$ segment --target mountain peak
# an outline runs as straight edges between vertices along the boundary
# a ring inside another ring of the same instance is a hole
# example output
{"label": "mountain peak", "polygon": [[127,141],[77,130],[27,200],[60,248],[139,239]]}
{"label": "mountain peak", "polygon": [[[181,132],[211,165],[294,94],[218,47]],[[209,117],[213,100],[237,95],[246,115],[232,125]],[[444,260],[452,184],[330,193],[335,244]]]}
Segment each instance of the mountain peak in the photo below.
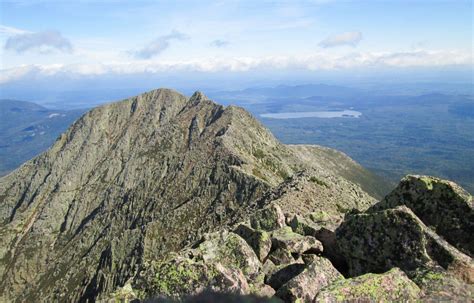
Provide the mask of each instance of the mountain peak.
{"label": "mountain peak", "polygon": [[[356,168],[350,180],[336,176],[318,148],[299,150],[279,143],[274,136],[244,109],[234,106],[225,107],[212,102],[199,91],[189,98],[171,89],[157,89],[122,101],[108,104],[91,110],[74,123],[56,142],[50,149],[0,180],[0,248],[0,291],[0,301],[61,301],[64,293],[70,301],[93,301],[102,293],[109,293],[125,283],[146,262],[156,260],[192,244],[208,232],[225,226],[229,226],[244,218],[264,195],[293,174],[304,169],[325,182],[324,194],[304,201],[305,209],[313,209],[328,197],[336,195],[354,207],[363,201],[370,204],[376,201],[351,180],[361,179],[362,168]],[[348,168],[351,161],[346,157],[337,161]],[[314,183],[314,192],[318,191],[318,184]],[[39,236],[43,241],[38,245]]]}
{"label": "mountain peak", "polygon": [[203,93],[201,91],[197,91],[191,96],[190,101],[194,101],[209,100],[207,96]]}

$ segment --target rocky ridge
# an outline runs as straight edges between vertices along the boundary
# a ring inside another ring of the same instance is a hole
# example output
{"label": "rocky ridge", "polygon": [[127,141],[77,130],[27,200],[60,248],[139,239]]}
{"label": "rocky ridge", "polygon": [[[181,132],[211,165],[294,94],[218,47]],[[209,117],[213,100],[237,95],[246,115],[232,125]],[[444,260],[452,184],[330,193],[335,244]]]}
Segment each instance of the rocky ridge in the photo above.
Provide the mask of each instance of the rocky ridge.
{"label": "rocky ridge", "polygon": [[[126,295],[128,299],[153,298],[157,300],[167,299],[193,302],[193,296],[208,291],[241,295],[243,301],[249,295],[260,297],[261,302],[266,302],[264,298],[289,302],[435,302],[444,301],[467,302],[472,301],[474,292],[474,263],[472,259],[438,235],[429,227],[407,206],[387,206],[386,199],[363,212],[355,209],[347,213],[343,220],[316,212],[304,215],[284,214],[278,203],[270,203],[244,221],[227,230],[207,235],[193,246],[158,262],[147,265],[146,270],[130,281]],[[419,186],[420,182],[430,182],[435,187],[441,184],[450,184],[447,194],[458,186],[445,180],[424,176],[407,176],[387,198],[399,194],[405,197]],[[416,200],[418,204],[432,204],[439,193],[433,190],[431,198],[429,193],[424,194],[424,200]],[[456,201],[467,206],[472,213],[472,197],[467,195],[463,201]],[[104,301],[124,298],[123,288]],[[446,203],[437,216],[444,216],[452,206]],[[327,241],[328,235],[332,235],[332,241]],[[457,247],[463,247],[461,240]],[[459,230],[465,233],[469,230]]]}
{"label": "rocky ridge", "polygon": [[[334,242],[334,229],[347,211],[353,208],[365,210],[375,203],[379,187],[385,185],[345,155],[326,148],[314,146],[287,146],[278,142],[269,131],[243,109],[233,106],[224,107],[209,100],[199,91],[189,98],[171,90],[159,89],[122,101],[95,108],[76,121],[49,150],[0,180],[0,301],[23,302],[77,301],[91,302],[120,290],[127,291],[133,281],[143,281],[144,287],[139,294],[157,295],[169,288],[154,284],[146,279],[147,273],[156,270],[166,277],[166,262],[173,262],[172,269],[196,266],[196,287],[173,292],[183,296],[190,289],[202,289],[197,286],[212,271],[216,281],[226,281],[224,285],[234,285],[234,290],[260,285],[270,294],[272,288],[261,280],[263,269],[271,270],[271,266],[262,263],[269,254],[279,267],[291,262],[291,272],[307,273],[309,269],[301,267],[317,256],[324,244]],[[333,218],[313,235],[310,227],[306,227],[308,234],[298,235],[286,222],[291,215],[311,214],[312,218]],[[281,208],[283,214],[276,223],[265,221],[265,216],[246,222],[249,216],[270,205]],[[229,242],[239,248],[235,253],[215,251],[214,245],[226,247]],[[270,281],[275,288],[285,280],[281,267]],[[232,258],[239,258],[243,276],[233,271]],[[175,274],[159,281],[172,283]],[[330,261],[321,261],[322,266],[330,267]],[[194,253],[196,257],[191,258],[183,251]],[[206,234],[218,232],[206,240]],[[314,236],[322,234],[320,242]],[[220,285],[215,290],[225,289]]]}

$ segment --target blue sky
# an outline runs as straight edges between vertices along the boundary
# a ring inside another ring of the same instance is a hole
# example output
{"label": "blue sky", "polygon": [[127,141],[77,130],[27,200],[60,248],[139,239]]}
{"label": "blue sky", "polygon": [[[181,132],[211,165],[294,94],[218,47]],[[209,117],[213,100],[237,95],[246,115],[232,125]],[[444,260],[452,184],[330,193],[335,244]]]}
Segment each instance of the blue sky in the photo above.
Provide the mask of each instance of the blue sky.
{"label": "blue sky", "polygon": [[168,75],[188,79],[192,73],[208,76],[224,74],[242,78],[256,74],[266,77],[299,76],[311,80],[312,75],[360,73],[364,74],[377,71],[394,70],[432,73],[434,69],[440,72],[447,70],[472,70],[473,56],[472,2],[460,0],[395,0],[349,1],[345,0],[277,1],[75,1],[1,1],[0,26],[0,86],[38,79],[101,79],[126,78],[130,81],[148,76],[157,77]]}

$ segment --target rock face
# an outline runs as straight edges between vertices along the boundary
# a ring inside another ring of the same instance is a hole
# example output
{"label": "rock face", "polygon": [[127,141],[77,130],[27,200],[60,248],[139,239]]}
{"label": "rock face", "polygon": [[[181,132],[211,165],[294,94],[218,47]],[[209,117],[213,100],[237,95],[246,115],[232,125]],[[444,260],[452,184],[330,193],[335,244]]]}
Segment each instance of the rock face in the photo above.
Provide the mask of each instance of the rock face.
{"label": "rock face", "polygon": [[[343,213],[354,207],[361,209],[369,208],[375,201],[365,190],[375,194],[372,184],[377,184],[377,179],[344,155],[321,147],[298,147],[282,145],[256,120],[244,110],[233,106],[225,107],[215,104],[199,92],[188,98],[172,90],[160,89],[91,110],[72,125],[49,150],[0,180],[0,301],[94,301],[101,295],[109,294],[122,287],[148,264],[165,259],[170,253],[190,246],[208,232],[229,226],[248,218],[250,214],[275,200],[284,212],[307,213],[329,208],[328,213],[342,218]],[[220,279],[245,288],[238,273],[197,265],[197,272],[218,271]],[[263,258],[268,248],[262,247],[255,259]],[[268,227],[251,225],[258,230]],[[338,158],[330,161],[332,153]],[[278,220],[274,224],[281,225],[283,221]]]}

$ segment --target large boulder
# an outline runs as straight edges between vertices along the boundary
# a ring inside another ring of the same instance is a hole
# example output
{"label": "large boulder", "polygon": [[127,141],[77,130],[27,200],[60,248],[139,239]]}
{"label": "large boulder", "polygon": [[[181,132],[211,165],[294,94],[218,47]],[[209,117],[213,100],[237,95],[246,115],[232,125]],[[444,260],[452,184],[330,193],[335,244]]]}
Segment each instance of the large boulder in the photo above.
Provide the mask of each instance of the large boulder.
{"label": "large boulder", "polygon": [[207,290],[229,293],[249,294],[250,290],[249,286],[245,277],[240,269],[224,267],[221,263],[206,263],[201,261],[197,261],[184,257],[178,256],[168,261],[158,262],[153,262],[147,266],[145,272],[141,273],[142,278],[137,282],[137,288],[146,290],[145,297],[149,298],[154,297],[159,297],[180,300],[188,296],[200,293]]}
{"label": "large boulder", "polygon": [[253,248],[259,259],[262,263],[270,251],[272,246],[272,242],[269,234],[265,231],[260,230],[256,230],[245,224],[240,224],[235,228],[234,232],[240,236]]}
{"label": "large boulder", "polygon": [[312,236],[303,236],[299,234],[292,231],[291,227],[286,226],[277,230],[272,233],[272,247],[286,250],[293,254],[298,255],[305,253],[322,253],[323,249],[322,243]]}
{"label": "large boulder", "polygon": [[293,262],[293,263],[281,266],[276,266],[273,271],[268,274],[265,279],[265,283],[269,285],[276,290],[293,278],[305,270],[306,266],[305,262]]}
{"label": "large boulder", "polygon": [[423,291],[423,295],[420,301],[427,302],[472,302],[474,297],[474,284],[465,282],[449,273],[441,267],[437,267],[433,268],[421,268],[411,273],[411,278]]}
{"label": "large boulder", "polygon": [[257,211],[256,213],[252,215],[250,219],[251,227],[255,229],[263,230],[267,231],[271,231],[285,226],[285,217],[280,207],[276,204],[271,204],[266,207]]}
{"label": "large boulder", "polygon": [[400,205],[404,205],[411,209],[426,225],[434,229],[438,234],[442,236],[451,244],[470,256],[474,256],[474,238],[472,235],[474,228],[474,202],[472,196],[455,183],[437,178],[428,176],[408,176],[403,178],[396,189],[395,189],[381,202],[372,207],[371,211],[376,211],[384,209],[393,208]]}
{"label": "large boulder", "polygon": [[394,267],[398,267],[405,271],[413,271],[420,267],[427,267],[439,265],[467,281],[474,281],[473,260],[460,252],[427,227],[410,209],[404,206],[400,206],[393,209],[389,209],[376,212],[353,214],[347,216],[346,219],[336,231],[338,246],[348,263],[350,276],[354,276],[370,272],[381,273]]}
{"label": "large boulder", "polygon": [[234,233],[225,231],[223,232],[218,232],[207,235],[207,240],[203,242],[195,249],[190,252],[190,255],[197,260],[201,260],[207,264],[218,262],[229,268],[235,268],[240,269],[247,278],[251,280],[257,277],[262,265],[254,251],[242,237]]}
{"label": "large boulder", "polygon": [[317,293],[323,288],[327,286],[336,280],[344,278],[332,265],[328,259],[321,257],[316,257],[303,271],[288,281],[278,289],[276,296],[282,299],[286,302],[312,302]]}
{"label": "large boulder", "polygon": [[367,274],[353,278],[340,280],[336,281],[318,293],[314,301],[317,302],[417,302],[421,294],[420,288],[406,276],[404,272],[397,268],[391,270],[382,274]]}

